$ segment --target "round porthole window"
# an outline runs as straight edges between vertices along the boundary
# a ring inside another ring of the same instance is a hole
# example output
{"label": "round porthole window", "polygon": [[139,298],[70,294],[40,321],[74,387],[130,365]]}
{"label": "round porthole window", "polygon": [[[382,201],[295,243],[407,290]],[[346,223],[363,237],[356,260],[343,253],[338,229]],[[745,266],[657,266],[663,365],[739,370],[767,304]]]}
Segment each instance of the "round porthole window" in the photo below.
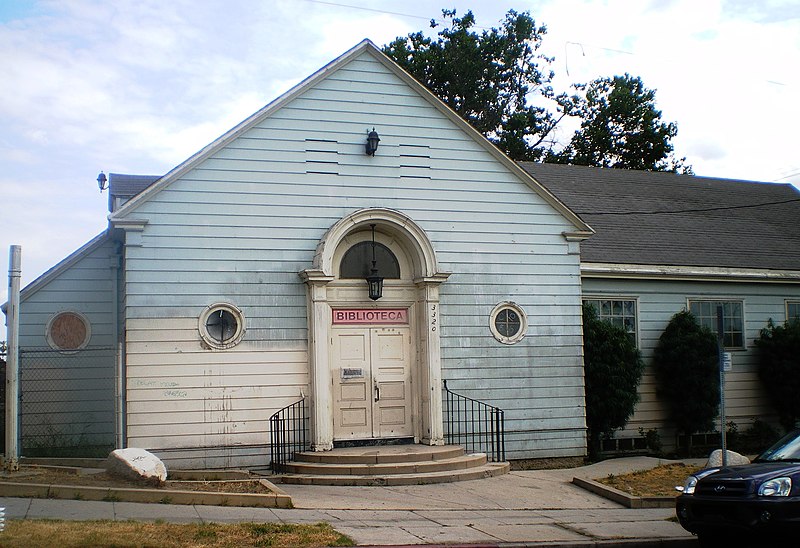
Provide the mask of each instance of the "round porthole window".
{"label": "round porthole window", "polygon": [[495,339],[504,344],[514,344],[523,338],[527,330],[527,319],[524,310],[514,302],[504,302],[497,305],[492,311],[490,318],[490,329]]}
{"label": "round porthole window", "polygon": [[63,351],[76,351],[85,347],[88,343],[91,337],[91,330],[89,321],[84,315],[73,311],[59,312],[51,318],[46,328],[46,338],[48,343],[53,349]]}
{"label": "round porthole window", "polygon": [[244,335],[245,330],[243,314],[239,308],[227,303],[217,303],[207,306],[199,318],[199,329],[202,339],[209,347],[217,349],[225,349],[233,347],[240,342]]}

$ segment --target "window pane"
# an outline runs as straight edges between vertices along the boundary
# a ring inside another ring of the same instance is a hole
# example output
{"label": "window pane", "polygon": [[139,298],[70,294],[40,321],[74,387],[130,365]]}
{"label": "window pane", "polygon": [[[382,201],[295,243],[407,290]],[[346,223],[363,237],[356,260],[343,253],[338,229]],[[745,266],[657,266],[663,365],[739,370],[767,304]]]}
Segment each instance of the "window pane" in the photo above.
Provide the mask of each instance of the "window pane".
{"label": "window pane", "polygon": [[788,302],[787,305],[787,320],[800,319],[800,302]]}
{"label": "window pane", "polygon": [[723,313],[723,345],[727,348],[744,348],[743,302],[739,301],[689,301],[689,309],[701,326],[707,327],[716,334],[718,329],[717,324],[717,308],[722,305]]}
{"label": "window pane", "polygon": [[596,299],[587,299],[583,302],[593,306],[598,313],[599,319],[608,321],[614,325],[623,329],[630,335],[632,341],[636,344],[636,301],[632,300]]}
{"label": "window pane", "polygon": [[[365,241],[354,245],[345,253],[340,266],[340,278],[347,279],[363,279],[370,275],[373,256],[372,241]],[[388,247],[376,242],[374,247],[376,267],[379,275],[386,279],[400,279],[400,271],[397,259]]]}

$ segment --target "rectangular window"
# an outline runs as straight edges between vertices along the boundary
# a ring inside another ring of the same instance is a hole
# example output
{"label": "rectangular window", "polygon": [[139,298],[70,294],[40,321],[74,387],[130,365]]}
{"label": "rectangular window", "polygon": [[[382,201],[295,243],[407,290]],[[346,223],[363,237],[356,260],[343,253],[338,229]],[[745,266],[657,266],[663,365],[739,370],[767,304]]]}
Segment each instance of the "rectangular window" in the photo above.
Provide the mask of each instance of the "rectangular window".
{"label": "rectangular window", "polygon": [[712,332],[717,333],[717,306],[723,306],[723,344],[725,348],[745,348],[744,336],[743,301],[722,301],[700,300],[689,300],[689,307],[690,311],[701,325],[708,327]]}
{"label": "rectangular window", "polygon": [[800,320],[800,301],[787,301],[786,305],[787,307],[787,321]]}
{"label": "rectangular window", "polygon": [[594,307],[600,319],[611,322],[613,324],[624,329],[631,339],[634,344],[637,344],[637,305],[635,300],[631,299],[616,299],[586,298],[582,301]]}

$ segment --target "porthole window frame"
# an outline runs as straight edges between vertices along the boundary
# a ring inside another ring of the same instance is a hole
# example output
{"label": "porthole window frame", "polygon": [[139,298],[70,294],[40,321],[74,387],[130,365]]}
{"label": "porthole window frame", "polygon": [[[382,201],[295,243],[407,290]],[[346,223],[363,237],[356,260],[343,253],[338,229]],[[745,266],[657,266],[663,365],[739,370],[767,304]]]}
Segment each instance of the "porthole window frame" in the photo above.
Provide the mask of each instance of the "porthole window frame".
{"label": "porthole window frame", "polygon": [[[239,344],[245,335],[246,329],[245,316],[240,308],[230,303],[224,302],[216,302],[205,307],[199,317],[198,322],[198,327],[201,339],[210,349],[223,350],[229,349]],[[221,310],[229,313],[237,320],[237,327],[233,336],[223,342],[216,339],[208,332],[207,324],[209,316]]]}
{"label": "porthole window frame", "polygon": [[[489,327],[493,337],[499,342],[503,344],[510,345],[516,344],[524,338],[527,333],[528,327],[527,315],[522,307],[516,303],[511,301],[504,301],[496,305],[491,312],[489,319]],[[504,310],[510,310],[517,314],[520,319],[520,328],[514,335],[510,336],[503,335],[497,328],[496,323],[498,317]]]}
{"label": "porthole window frame", "polygon": [[[87,347],[92,337],[91,323],[86,315],[76,310],[62,310],[57,312],[49,319],[45,328],[45,337],[48,344],[53,350],[68,354],[75,353]],[[68,314],[78,317],[82,322],[85,328],[85,333],[83,341],[74,348],[65,348],[59,345],[52,335],[52,328],[57,319]]]}

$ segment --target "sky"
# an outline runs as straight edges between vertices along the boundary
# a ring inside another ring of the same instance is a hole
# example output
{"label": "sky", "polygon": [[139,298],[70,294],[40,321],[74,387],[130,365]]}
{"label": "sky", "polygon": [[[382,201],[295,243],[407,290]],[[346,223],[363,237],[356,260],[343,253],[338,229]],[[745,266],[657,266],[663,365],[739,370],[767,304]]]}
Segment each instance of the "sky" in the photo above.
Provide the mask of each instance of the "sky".
{"label": "sky", "polygon": [[[485,0],[435,2],[412,0],[127,0],[1,0],[0,9],[0,263],[7,278],[10,245],[21,245],[23,287],[102,231],[107,227],[107,193],[99,193],[96,180],[98,173],[163,174],[366,37],[379,46],[418,30],[433,34],[428,21],[441,18],[441,8],[455,8],[460,15],[472,9],[479,27],[497,27],[509,9],[529,13],[548,29],[541,50],[552,57],[556,91],[568,91],[570,84],[626,73],[641,77],[646,87],[656,90],[656,101],[665,121],[678,124],[678,135],[673,141],[678,158],[685,156],[697,175],[800,185],[800,156],[797,152],[800,111],[800,2],[793,0]],[[557,135],[565,143],[574,129],[567,125]],[[8,283],[0,285],[0,303],[6,302]]]}

